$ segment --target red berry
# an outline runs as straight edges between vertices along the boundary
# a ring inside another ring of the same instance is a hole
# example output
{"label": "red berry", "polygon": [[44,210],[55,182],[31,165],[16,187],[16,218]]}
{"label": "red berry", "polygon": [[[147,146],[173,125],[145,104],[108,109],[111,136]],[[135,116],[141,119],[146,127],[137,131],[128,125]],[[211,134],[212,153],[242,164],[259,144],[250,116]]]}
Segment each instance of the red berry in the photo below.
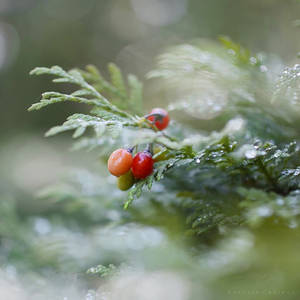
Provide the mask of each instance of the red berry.
{"label": "red berry", "polygon": [[149,116],[146,118],[150,121],[158,128],[156,129],[162,130],[166,128],[168,126],[170,119],[167,111],[161,108],[154,108],[151,112]]}
{"label": "red berry", "polygon": [[138,152],[133,159],[132,168],[132,172],[135,178],[139,179],[143,179],[150,175],[153,171],[153,166],[154,162],[152,158],[152,155],[147,151],[143,151],[145,152]]}
{"label": "red berry", "polygon": [[111,174],[118,177],[128,172],[130,169],[132,165],[133,160],[132,155],[128,150],[124,149],[116,149],[110,156],[108,160],[108,169]]}

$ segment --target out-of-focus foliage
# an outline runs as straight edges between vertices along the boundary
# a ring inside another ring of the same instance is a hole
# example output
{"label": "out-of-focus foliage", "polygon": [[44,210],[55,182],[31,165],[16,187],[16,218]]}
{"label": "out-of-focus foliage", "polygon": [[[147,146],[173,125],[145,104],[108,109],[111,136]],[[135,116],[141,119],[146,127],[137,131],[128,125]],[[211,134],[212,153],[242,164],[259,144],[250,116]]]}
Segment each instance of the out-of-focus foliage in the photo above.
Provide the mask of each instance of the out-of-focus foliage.
{"label": "out-of-focus foliage", "polygon": [[[141,117],[131,114],[130,100],[121,104],[122,108],[101,96],[106,91],[101,87],[109,83],[97,72],[93,72],[94,79],[89,78],[84,71],[66,72],[57,67],[49,69],[39,68],[32,73],[55,75],[70,83],[78,84],[82,88],[68,95],[52,92],[44,93],[41,101],[33,105],[30,109],[38,109],[46,105],[69,100],[93,105],[90,115],[75,114],[63,125],[50,130],[54,134],[65,130],[76,129],[74,137],[80,137],[88,126],[95,127],[110,121],[114,126],[127,128],[122,138],[126,145],[156,143],[168,154],[166,159],[156,163],[154,173],[146,179],[138,182],[131,189],[124,207],[128,208],[134,199],[141,197],[126,211],[115,208],[119,218],[113,230],[123,230],[125,223],[140,224],[140,228],[128,227],[133,234],[154,230],[146,240],[154,245],[146,250],[145,244],[134,239],[126,249],[117,249],[112,237],[107,240],[108,250],[119,254],[88,269],[88,273],[98,278],[109,278],[108,288],[111,299],[119,299],[119,289],[124,289],[125,297],[139,297],[139,287],[131,288],[131,281],[141,269],[150,269],[140,277],[141,283],[147,280],[147,272],[171,270],[173,275],[150,274],[151,278],[157,276],[166,276],[166,281],[175,279],[182,283],[181,299],[197,299],[194,295],[218,299],[222,294],[224,299],[249,298],[255,293],[263,299],[279,298],[282,294],[291,299],[299,294],[293,275],[297,262],[292,240],[288,244],[273,251],[278,241],[269,237],[272,230],[278,231],[278,239],[295,236],[299,225],[300,200],[299,195],[299,136],[297,130],[298,125],[295,110],[298,102],[290,101],[291,93],[299,93],[297,66],[285,70],[277,83],[269,73],[272,66],[267,65],[268,58],[255,55],[228,39],[221,37],[222,46],[213,43],[201,41],[188,45],[177,46],[160,56],[157,69],[148,74],[150,79],[161,79],[163,89],[170,90],[171,96],[177,95],[178,101],[170,107],[203,119],[215,119],[224,124],[224,128],[209,134],[192,133],[181,124],[173,122],[167,135],[157,132]],[[52,200],[57,194],[63,205],[80,203],[84,196],[72,196],[64,186],[58,193],[55,188],[45,192],[41,195]],[[111,70],[117,74],[110,78],[120,94],[126,89],[119,69],[114,66]],[[285,252],[290,253],[293,262],[281,262],[275,266],[279,273],[274,272],[274,262],[279,254],[283,259]],[[96,130],[89,142],[96,148],[102,147]],[[163,288],[153,278],[151,289],[158,285],[158,299],[164,295]],[[171,249],[174,254],[166,260],[164,249]],[[260,280],[253,281],[260,276],[265,276],[269,280],[262,284]],[[96,223],[106,224],[104,214]],[[223,98],[213,94],[218,89]],[[88,210],[87,220],[91,220],[88,215],[93,212]],[[98,295],[104,295],[100,287]],[[154,255],[157,250],[161,259]],[[143,191],[144,186],[148,188],[149,192]],[[118,139],[118,135],[113,135],[113,139]]]}
{"label": "out-of-focus foliage", "polygon": [[[143,117],[138,117],[130,114],[131,100],[126,101],[126,89],[121,72],[116,66],[110,65],[112,85],[108,83],[95,68],[89,67],[89,73],[71,70],[67,72],[58,67],[34,69],[31,74],[49,74],[55,76],[54,82],[66,82],[77,85],[81,88],[69,95],[55,92],[44,93],[41,101],[31,106],[29,110],[35,110],[56,102],[73,101],[93,105],[91,115],[74,114],[63,125],[52,128],[47,135],[51,135],[68,130],[76,130],[72,137],[79,138],[90,125],[94,128],[96,136],[93,140],[96,147],[100,138],[105,135],[105,126],[113,138],[118,138],[123,127],[138,129],[145,128],[145,134],[140,134],[135,144],[145,144],[153,141],[160,144],[170,151],[168,160],[156,164],[154,174],[136,184],[129,193],[125,208],[133,201],[135,197],[140,197],[144,185],[151,189],[153,180],[159,181],[170,168],[187,166],[191,169],[196,169],[201,176],[205,176],[209,185],[214,184],[214,176],[220,181],[221,176],[220,171],[224,173],[224,185],[230,186],[230,193],[234,193],[239,186],[253,187],[285,194],[298,188],[294,179],[289,184],[278,182],[285,178],[285,174],[292,174],[291,170],[297,163],[298,148],[295,141],[288,145],[286,149],[280,150],[282,139],[297,138],[297,133],[289,111],[283,112],[282,105],[276,106],[272,103],[270,90],[273,84],[270,78],[265,74],[268,68],[248,51],[225,37],[219,38],[225,48],[212,44],[182,45],[171,50],[159,58],[159,68],[149,74],[149,78],[162,78],[169,83],[168,87],[182,99],[179,106],[181,109],[196,112],[198,107],[207,116],[216,109],[211,118],[221,117],[226,121],[233,121],[229,118],[239,116],[241,125],[238,129],[239,135],[230,132],[218,141],[212,143],[209,137],[204,142],[200,135],[197,141],[188,137],[178,142],[180,137],[163,136],[153,130]],[[219,104],[219,97],[210,97],[209,102],[206,94],[194,95],[192,91],[187,91],[185,87],[192,86],[195,81],[201,84],[203,80],[207,89],[212,83],[216,88],[209,88],[209,93],[219,88],[226,98],[223,109]],[[124,99],[121,105],[126,111],[118,108],[97,91],[105,92],[104,86],[114,87],[114,94],[123,95]],[[296,94],[299,85],[295,84],[296,71],[292,69],[285,74],[294,80],[287,82],[280,90],[286,89],[289,83],[289,91],[294,89]],[[186,96],[193,94],[192,105],[181,92],[182,89],[186,91]],[[261,132],[263,126],[268,126],[268,132]],[[205,185],[203,180],[199,180],[205,193]],[[210,107],[202,107],[202,103],[210,103]],[[83,77],[92,81],[92,85],[87,83]],[[198,152],[196,148],[200,149],[207,145],[205,149]],[[92,73],[93,80],[87,75]],[[269,93],[269,99],[263,98]],[[218,169],[218,176],[213,173]],[[263,90],[257,88],[258,83]],[[236,188],[231,188],[233,182]],[[289,98],[289,94],[282,97]],[[281,136],[278,132],[281,128]]]}

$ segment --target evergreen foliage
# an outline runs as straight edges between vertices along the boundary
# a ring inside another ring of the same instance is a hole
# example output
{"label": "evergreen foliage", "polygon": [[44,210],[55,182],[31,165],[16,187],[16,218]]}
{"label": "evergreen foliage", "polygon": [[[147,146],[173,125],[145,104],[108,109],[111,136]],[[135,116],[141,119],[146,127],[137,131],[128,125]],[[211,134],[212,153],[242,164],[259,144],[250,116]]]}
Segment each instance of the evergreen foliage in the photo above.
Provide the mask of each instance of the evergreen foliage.
{"label": "evergreen foliage", "polygon": [[[252,56],[248,50],[224,37],[219,37],[224,49],[214,44],[203,46],[199,44],[177,46],[159,58],[158,69],[149,73],[148,78],[163,78],[168,83],[177,85],[179,94],[191,80],[213,84],[226,95],[221,106],[217,97],[212,97],[211,105],[198,108],[211,118],[223,117],[224,121],[231,122],[231,127],[239,127],[235,133],[235,129],[220,133],[216,142],[216,135],[187,137],[179,142],[179,136],[170,136],[155,132],[144,117],[136,115],[133,107],[142,108],[142,84],[132,75],[128,76],[127,86],[119,68],[113,64],[109,65],[110,82],[104,79],[95,66],[88,66],[85,71],[78,70],[64,71],[61,67],[37,68],[31,72],[32,76],[46,74],[54,76],[54,82],[62,82],[77,85],[79,89],[70,94],[55,92],[44,93],[40,102],[33,104],[28,110],[38,110],[50,104],[68,101],[92,105],[90,115],[74,114],[62,125],[50,129],[46,135],[50,136],[65,131],[74,130],[73,138],[80,138],[88,127],[92,127],[95,133],[89,143],[97,142],[103,135],[117,139],[125,126],[132,131],[142,131],[135,139],[136,144],[157,143],[169,151],[169,159],[156,164],[154,174],[144,180],[139,181],[132,189],[124,206],[126,209],[135,198],[140,197],[144,186],[151,190],[153,181],[160,181],[168,171],[175,168],[185,168],[187,174],[196,172],[209,180],[199,180],[204,189],[206,181],[213,182],[214,176],[222,178],[222,172],[226,180],[224,184],[231,193],[237,193],[238,188],[258,188],[268,192],[275,192],[281,195],[286,195],[290,192],[298,189],[297,172],[294,168],[298,163],[298,148],[296,140],[282,145],[281,127],[285,126],[283,136],[290,132],[291,137],[296,138],[295,124],[290,122],[288,112],[283,115],[281,106],[275,105],[270,94],[269,101],[261,97],[263,93],[267,93],[273,84],[265,73],[266,69],[260,56]],[[284,70],[273,96],[273,100],[281,96],[289,99],[292,91],[295,106],[299,90],[299,66]],[[265,91],[251,90],[258,81],[263,81]],[[183,109],[181,100],[173,105],[173,109]],[[286,185],[284,179],[291,175],[296,176]],[[104,94],[112,98],[108,101]],[[239,116],[238,120],[230,119]],[[262,130],[267,127],[267,133]],[[188,111],[192,104],[187,106]],[[241,78],[245,78],[245,84]],[[195,104],[201,106],[201,102]]]}
{"label": "evergreen foliage", "polygon": [[[74,144],[76,149],[84,148],[95,149],[105,157],[117,145],[138,145],[142,149],[144,144],[155,143],[161,146],[161,153],[167,154],[166,159],[155,163],[154,173],[146,179],[139,181],[129,190],[127,200],[122,193],[109,193],[111,199],[106,199],[104,186],[99,187],[99,180],[92,174],[87,180],[94,193],[85,194],[83,190],[77,190],[78,183],[47,189],[40,196],[45,199],[55,199],[64,209],[70,205],[74,214],[84,214],[85,221],[108,225],[112,223],[105,211],[114,211],[118,216],[117,227],[132,223],[159,228],[180,240],[188,239],[192,250],[184,250],[169,239],[167,249],[174,249],[174,256],[160,264],[161,268],[180,265],[189,270],[189,277],[200,279],[209,287],[221,284],[213,295],[217,298],[227,290],[234,287],[228,278],[243,274],[243,268],[248,268],[245,276],[250,282],[252,277],[261,274],[260,266],[265,263],[267,276],[273,277],[273,260],[264,263],[269,250],[275,261],[276,254],[271,247],[277,243],[268,235],[280,225],[284,233],[294,238],[298,231],[300,208],[300,171],[299,116],[299,65],[287,68],[278,76],[274,75],[272,59],[262,54],[253,55],[246,49],[225,37],[220,37],[220,44],[200,41],[171,48],[158,58],[157,69],[148,73],[147,78],[155,81],[167,98],[171,99],[169,108],[176,117],[176,111],[203,124],[204,128],[189,128],[181,123],[173,121],[166,135],[156,131],[143,116],[143,85],[134,75],[124,76],[115,64],[108,65],[109,80],[105,79],[94,65],[82,70],[66,71],[59,67],[34,69],[30,74],[55,76],[54,82],[69,83],[79,88],[71,93],[45,92],[40,101],[32,105],[28,110],[38,110],[51,104],[68,101],[82,103],[92,107],[88,114],[77,113],[69,117],[65,123],[48,130],[47,137],[61,132],[73,130],[73,137],[79,140]],[[89,269],[88,273],[105,277],[115,273],[121,263],[134,264],[129,249],[115,250],[113,241],[107,248],[118,253],[120,259],[109,259],[109,255],[102,259],[101,264]],[[148,259],[154,265],[151,254],[136,250],[139,255],[138,262],[146,266]],[[286,245],[277,251],[286,251],[296,257],[291,245]],[[212,130],[203,130],[211,120],[219,125]],[[251,255],[251,248],[255,240],[256,261]],[[119,202],[122,198],[124,202],[123,207],[129,210],[119,210]],[[238,299],[238,295],[229,294],[225,299]],[[251,267],[243,265],[243,260],[252,263]],[[138,236],[139,226],[131,231]],[[93,133],[85,130],[89,127],[93,128]],[[191,252],[196,256],[195,260],[190,258]],[[218,256],[223,257],[224,261],[218,261]],[[249,288],[249,282],[241,285]],[[291,279],[291,287],[296,285]],[[287,287],[287,280],[282,286]]]}

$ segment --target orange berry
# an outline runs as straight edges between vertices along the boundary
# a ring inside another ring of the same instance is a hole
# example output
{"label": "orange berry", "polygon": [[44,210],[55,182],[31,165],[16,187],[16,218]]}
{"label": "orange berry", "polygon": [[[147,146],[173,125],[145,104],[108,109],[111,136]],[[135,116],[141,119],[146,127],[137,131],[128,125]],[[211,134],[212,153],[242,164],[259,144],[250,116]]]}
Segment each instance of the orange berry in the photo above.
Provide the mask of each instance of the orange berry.
{"label": "orange berry", "polygon": [[108,164],[107,164],[109,172],[113,175],[118,177],[128,172],[130,169],[132,165],[133,159],[132,155],[128,150],[124,149],[116,149],[110,156],[108,160]]}

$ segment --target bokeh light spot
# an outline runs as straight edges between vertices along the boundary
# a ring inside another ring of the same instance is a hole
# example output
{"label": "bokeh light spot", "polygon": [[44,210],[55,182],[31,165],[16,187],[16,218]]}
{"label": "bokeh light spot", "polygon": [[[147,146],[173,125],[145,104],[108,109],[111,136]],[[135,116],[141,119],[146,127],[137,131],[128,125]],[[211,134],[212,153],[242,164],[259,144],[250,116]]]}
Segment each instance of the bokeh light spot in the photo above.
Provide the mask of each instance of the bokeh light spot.
{"label": "bokeh light spot", "polygon": [[174,23],[178,21],[182,17],[183,17],[186,12],[187,4],[187,0],[131,0],[132,6],[138,18],[145,23],[150,25],[157,26],[162,26]]}

